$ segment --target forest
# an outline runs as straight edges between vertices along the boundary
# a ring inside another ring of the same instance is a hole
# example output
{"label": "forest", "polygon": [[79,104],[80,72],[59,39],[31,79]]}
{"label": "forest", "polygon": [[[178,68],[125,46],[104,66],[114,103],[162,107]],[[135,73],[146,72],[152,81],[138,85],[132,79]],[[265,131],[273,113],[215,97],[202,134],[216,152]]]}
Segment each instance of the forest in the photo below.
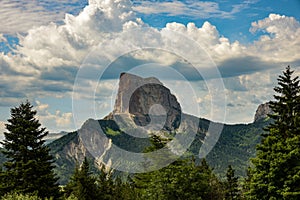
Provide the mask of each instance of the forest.
{"label": "forest", "polygon": [[[94,200],[101,199],[105,200],[124,199],[167,200],[171,199],[186,200],[221,200],[226,199],[275,200],[280,199],[293,200],[300,199],[300,93],[299,76],[294,76],[294,72],[289,66],[278,77],[278,82],[274,89],[274,100],[270,102],[270,106],[273,111],[269,116],[272,122],[265,126],[260,144],[256,148],[256,156],[250,159],[250,165],[244,174],[248,174],[243,178],[236,176],[234,167],[229,165],[224,173],[226,177],[221,179],[204,158],[199,163],[192,157],[180,159],[161,169],[156,171],[118,176],[114,171],[103,167],[95,173],[91,165],[91,160],[85,158],[83,162],[77,164],[71,177],[66,185],[58,185],[58,177],[55,173],[53,164],[55,159],[50,153],[50,149],[45,143],[45,137],[48,133],[36,117],[36,112],[30,102],[27,101],[11,109],[11,118],[7,120],[5,138],[1,143],[6,159],[0,169],[0,200],[20,199],[24,200],[53,199],[84,200]],[[168,141],[156,135],[150,137],[151,145],[143,151],[150,152],[164,147]]]}

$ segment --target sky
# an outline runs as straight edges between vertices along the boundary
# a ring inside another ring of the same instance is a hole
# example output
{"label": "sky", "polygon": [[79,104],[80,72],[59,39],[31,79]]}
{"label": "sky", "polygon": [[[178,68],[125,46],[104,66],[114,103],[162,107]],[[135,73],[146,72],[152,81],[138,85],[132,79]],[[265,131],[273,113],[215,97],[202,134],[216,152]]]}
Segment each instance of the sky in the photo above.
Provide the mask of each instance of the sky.
{"label": "sky", "polygon": [[257,106],[271,100],[278,75],[290,64],[296,75],[300,75],[300,0],[237,0],[205,1],[187,0],[183,1],[143,0],[40,0],[36,1],[0,0],[0,115],[0,139],[7,119],[10,117],[10,108],[18,105],[28,99],[38,112],[38,117],[42,124],[51,132],[70,131],[78,129],[87,118],[102,118],[112,111],[120,72],[134,73],[143,77],[156,76],[175,94],[184,112],[216,121],[232,124],[237,123],[252,123]]}

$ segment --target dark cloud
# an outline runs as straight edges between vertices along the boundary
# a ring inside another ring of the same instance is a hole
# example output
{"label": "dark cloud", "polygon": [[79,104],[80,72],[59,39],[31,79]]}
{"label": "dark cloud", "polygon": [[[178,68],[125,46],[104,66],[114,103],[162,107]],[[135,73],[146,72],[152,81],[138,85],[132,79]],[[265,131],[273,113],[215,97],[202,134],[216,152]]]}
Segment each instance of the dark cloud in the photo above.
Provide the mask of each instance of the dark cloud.
{"label": "dark cloud", "polygon": [[180,78],[177,76],[175,77],[170,74],[170,69],[167,67],[171,68],[184,77],[186,80],[193,81],[203,80],[202,76],[196,68],[186,61],[181,61],[182,59],[180,58],[174,63],[168,66],[163,66],[158,61],[154,61],[146,59],[138,59],[131,55],[127,54],[118,58],[112,62],[104,69],[103,74],[99,73],[103,70],[103,66],[97,66],[97,62],[91,61],[94,63],[89,63],[83,64],[80,70],[80,78],[87,79],[99,79],[100,77],[94,75],[98,74],[101,75],[101,79],[118,79],[122,72],[128,72],[131,70],[141,71],[137,68],[148,65],[142,69],[143,74],[138,74],[145,77],[154,76],[159,71],[160,79],[165,80],[171,80]]}
{"label": "dark cloud", "polygon": [[263,61],[259,58],[255,57],[247,56],[245,57],[235,58],[231,58],[226,60],[219,64],[218,68],[223,78],[224,77],[232,77],[241,75],[250,74],[262,71],[276,68],[280,68],[280,64],[276,63],[277,64],[272,63],[268,63]]}
{"label": "dark cloud", "polygon": [[51,70],[46,71],[42,71],[42,75],[41,73],[40,78],[42,80],[48,81],[46,80],[54,81],[58,81],[70,83],[73,83],[75,79],[78,69],[78,67],[63,66],[61,67],[57,67],[49,69]]}
{"label": "dark cloud", "polygon": [[235,105],[231,103],[228,103],[227,106],[230,107],[235,107]]}
{"label": "dark cloud", "polygon": [[23,93],[18,91],[14,91],[9,89],[2,86],[0,86],[0,96],[3,98],[23,98],[27,96]]}
{"label": "dark cloud", "polygon": [[40,90],[46,93],[49,92],[62,93],[69,92],[73,90],[73,85],[64,84],[60,83],[53,83],[45,82],[47,83],[43,83],[39,85]]}

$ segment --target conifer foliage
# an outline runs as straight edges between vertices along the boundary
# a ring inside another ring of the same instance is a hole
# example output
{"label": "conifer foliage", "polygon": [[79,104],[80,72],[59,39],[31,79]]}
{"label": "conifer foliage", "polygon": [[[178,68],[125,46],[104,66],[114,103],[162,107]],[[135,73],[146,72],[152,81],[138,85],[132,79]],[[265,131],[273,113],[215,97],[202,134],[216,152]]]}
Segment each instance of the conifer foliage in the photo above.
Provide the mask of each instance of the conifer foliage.
{"label": "conifer foliage", "polygon": [[99,195],[98,192],[96,183],[96,179],[92,174],[90,170],[90,166],[87,160],[87,158],[85,158],[81,166],[82,167],[76,167],[74,174],[71,178],[70,182],[68,184],[65,189],[65,193],[67,197],[73,195],[79,199],[82,200],[93,200],[97,199]]}
{"label": "conifer foliage", "polygon": [[[275,120],[274,123],[269,126],[266,130],[269,131],[276,129],[278,134],[276,135],[279,137],[290,138],[298,134],[300,129],[299,125],[300,103],[299,99],[300,95],[299,76],[292,77],[294,72],[288,66],[281,76],[279,76],[278,81],[278,85],[274,89],[277,94],[278,95],[274,95],[275,101],[270,101],[270,106],[274,113],[271,117]],[[271,134],[276,134],[275,132]]]}
{"label": "conifer foliage", "polygon": [[112,172],[107,172],[103,166],[98,175],[94,174],[90,171],[90,165],[86,157],[81,165],[81,167],[77,166],[74,173],[69,182],[64,189],[64,194],[66,198],[74,197],[80,200],[117,200],[121,199],[124,200],[131,199],[135,199],[133,188],[131,187],[130,182],[125,183],[120,180],[120,178],[112,179]]}
{"label": "conifer foliage", "polygon": [[[204,200],[223,199],[223,194],[221,184],[204,158],[202,159],[200,165],[196,165],[195,159],[186,158],[177,160],[169,165],[159,170],[140,174],[136,174],[133,178],[134,186],[136,191],[137,199],[160,200],[175,199],[194,200],[198,199]],[[152,146],[146,150],[154,150],[163,147],[166,141],[158,136],[153,135],[151,140]]]}
{"label": "conifer foliage", "polygon": [[4,164],[4,169],[0,174],[0,193],[2,194],[14,191],[22,193],[37,193],[38,196],[43,197],[53,197],[55,198],[59,196],[59,190],[56,177],[53,171],[53,158],[49,153],[50,149],[44,144],[45,142],[44,138],[48,133],[45,128],[41,128],[41,124],[36,117],[37,112],[33,110],[33,106],[27,101],[19,106],[11,109],[11,117],[6,125],[7,132],[4,133],[5,137],[4,141],[0,143],[4,146],[3,152],[8,159]]}
{"label": "conifer foliage", "polygon": [[300,134],[299,130],[300,126],[300,94],[299,77],[293,77],[293,72],[288,66],[281,76],[278,77],[278,85],[274,89],[277,94],[274,96],[275,100],[270,103],[275,114],[269,116],[274,120],[266,129],[267,134],[265,134],[261,144],[257,148],[257,156],[252,160],[254,167],[251,171],[250,190],[248,194],[249,199],[290,199],[300,199]]}
{"label": "conifer foliage", "polygon": [[230,164],[228,167],[228,169],[226,175],[226,179],[225,186],[226,190],[225,192],[225,196],[227,200],[235,200],[240,199],[240,196],[238,186],[238,177],[235,176],[235,174],[234,170]]}

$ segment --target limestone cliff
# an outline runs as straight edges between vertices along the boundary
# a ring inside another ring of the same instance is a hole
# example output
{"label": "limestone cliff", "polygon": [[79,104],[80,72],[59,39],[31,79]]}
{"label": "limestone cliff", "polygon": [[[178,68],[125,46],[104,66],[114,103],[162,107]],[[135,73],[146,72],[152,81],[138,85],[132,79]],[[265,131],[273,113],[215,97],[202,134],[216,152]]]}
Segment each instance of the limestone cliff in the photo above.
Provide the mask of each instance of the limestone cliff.
{"label": "limestone cliff", "polygon": [[[124,160],[124,154],[121,155],[119,149],[130,152],[137,153],[141,153],[150,145],[149,138],[149,130],[155,130],[151,132],[160,136],[180,139],[166,145],[175,155],[180,155],[185,148],[179,148],[182,146],[188,146],[187,154],[193,155],[197,158],[201,154],[200,149],[204,143],[204,151],[213,148],[207,158],[208,162],[214,167],[216,171],[222,173],[226,169],[229,164],[235,164],[239,166],[237,173],[241,175],[246,171],[248,158],[255,156],[255,146],[259,141],[261,132],[265,122],[246,125],[225,125],[219,140],[215,148],[209,140],[214,139],[214,132],[221,124],[214,123],[208,120],[185,114],[182,111],[179,103],[174,95],[157,78],[144,78],[134,75],[126,73],[120,74],[119,87],[113,111],[108,116],[101,120],[96,120],[90,119],[85,122],[80,129],[75,132],[66,135],[50,144],[51,152],[56,157],[56,172],[61,178],[60,183],[65,184],[73,172],[76,163],[81,163],[84,157],[88,157],[90,161],[95,163],[94,167],[98,169],[103,162],[108,166],[116,166]],[[255,115],[255,122],[265,118],[271,111],[268,103],[259,106]],[[211,124],[216,124],[210,130],[209,128]],[[130,168],[134,168],[134,165],[129,165]]]}
{"label": "limestone cliff", "polygon": [[149,124],[152,120],[159,119],[156,121],[161,121],[161,119],[165,121],[165,123],[163,126],[165,130],[174,130],[179,127],[181,118],[181,107],[176,98],[158,79],[152,77],[148,78],[144,78],[131,74],[125,73],[120,74],[119,87],[115,103],[114,110],[110,116],[122,114],[126,113],[130,115],[134,121],[138,126],[145,126]]}
{"label": "limestone cliff", "polygon": [[261,120],[267,118],[268,115],[273,113],[272,108],[271,110],[270,105],[269,103],[266,103],[259,105],[256,111],[254,118],[254,122],[260,121]]}

